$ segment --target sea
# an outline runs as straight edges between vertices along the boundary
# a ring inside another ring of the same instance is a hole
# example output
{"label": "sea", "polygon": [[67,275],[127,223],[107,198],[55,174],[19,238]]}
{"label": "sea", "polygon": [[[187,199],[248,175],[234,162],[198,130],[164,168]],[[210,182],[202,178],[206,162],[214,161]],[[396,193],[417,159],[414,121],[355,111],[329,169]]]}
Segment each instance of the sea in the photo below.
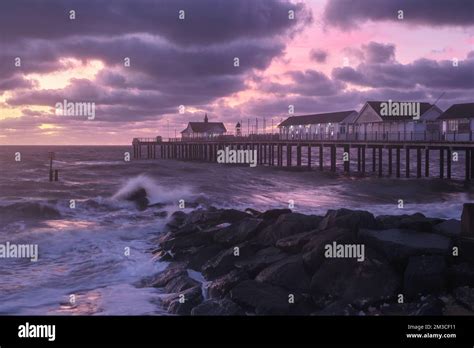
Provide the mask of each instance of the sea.
{"label": "sea", "polygon": [[[38,245],[39,254],[37,262],[24,258],[0,258],[0,315],[165,315],[166,311],[159,306],[162,289],[139,287],[140,280],[163,270],[168,265],[153,258],[154,241],[164,230],[168,218],[163,216],[165,210],[170,215],[181,208],[178,203],[184,201],[186,211],[191,211],[197,205],[241,209],[251,208],[262,211],[273,208],[291,208],[295,212],[323,215],[330,209],[349,208],[369,211],[376,215],[395,215],[419,212],[431,217],[460,219],[463,203],[474,201],[474,190],[464,185],[463,154],[459,153],[459,161],[452,164],[453,181],[437,179],[439,169],[435,152],[431,157],[431,178],[416,179],[416,163],[411,164],[412,178],[379,178],[372,172],[371,155],[367,153],[367,175],[363,177],[356,173],[348,176],[341,172],[342,162],[338,163],[338,173],[321,172],[315,167],[307,170],[307,157],[303,158],[303,169],[237,165],[170,160],[125,160],[127,153],[132,153],[131,146],[0,146],[0,243]],[[150,203],[158,205],[142,211],[125,197],[140,188],[145,188]],[[54,152],[53,168],[59,170],[59,182],[49,182],[49,152]],[[351,166],[352,171],[358,167],[353,154]],[[317,154],[313,153],[313,161],[317,161]],[[200,274],[190,274],[199,280]],[[387,174],[387,163],[382,167]]]}

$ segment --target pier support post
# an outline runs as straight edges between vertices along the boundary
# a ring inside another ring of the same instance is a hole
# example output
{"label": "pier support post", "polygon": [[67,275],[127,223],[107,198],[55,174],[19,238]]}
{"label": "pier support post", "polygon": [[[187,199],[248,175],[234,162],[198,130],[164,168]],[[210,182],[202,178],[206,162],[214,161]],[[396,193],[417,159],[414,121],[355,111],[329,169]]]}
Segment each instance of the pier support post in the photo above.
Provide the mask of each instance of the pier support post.
{"label": "pier support post", "polygon": [[398,146],[396,149],[396,177],[399,178],[400,178],[401,174],[401,165],[400,152],[401,150]]}
{"label": "pier support post", "polygon": [[405,157],[406,163],[405,167],[406,171],[406,178],[409,178],[410,174],[410,148],[408,147],[406,147],[406,159]]}
{"label": "pier support post", "polygon": [[361,170],[361,147],[357,147],[357,170],[360,174]]}
{"label": "pier support post", "polygon": [[300,167],[301,167],[301,145],[297,145],[297,166]]}
{"label": "pier support post", "polygon": [[[344,145],[344,158],[343,156],[344,164],[344,172],[348,174],[350,171],[350,149],[349,145]],[[347,153],[347,161],[345,157]]]}
{"label": "pier support post", "polygon": [[388,150],[388,175],[391,176],[393,172],[393,164],[392,147],[389,147]]}
{"label": "pier support post", "polygon": [[467,148],[465,150],[465,178],[466,182],[470,181],[471,179],[471,155],[473,151]]}
{"label": "pier support post", "polygon": [[292,163],[292,145],[287,145],[287,166],[290,167],[291,167]]}
{"label": "pier support post", "polygon": [[308,168],[311,169],[311,146],[312,145],[308,144],[308,153],[307,157],[308,161]]}
{"label": "pier support post", "polygon": [[440,151],[440,178],[443,179],[444,177],[444,149],[441,148]]}
{"label": "pier support post", "polygon": [[381,145],[378,149],[378,176],[381,177],[383,176],[382,164],[382,160],[383,152],[382,154],[383,149]]}
{"label": "pier support post", "polygon": [[417,148],[417,178],[421,178],[422,176],[422,169],[421,152],[421,148]]}
{"label": "pier support post", "polygon": [[330,152],[331,150],[331,170],[332,172],[336,172],[336,156],[337,150],[335,145],[331,145]]}
{"label": "pier support post", "polygon": [[366,146],[364,145],[361,149],[362,162],[361,167],[362,165],[362,172],[365,176],[366,168]]}
{"label": "pier support post", "polygon": [[472,147],[469,152],[470,152],[470,160],[471,170],[470,168],[471,179],[474,179],[474,150]]}
{"label": "pier support post", "polygon": [[375,172],[376,170],[376,149],[374,145],[372,155],[372,171]]}
{"label": "pier support post", "polygon": [[447,179],[451,179],[451,163],[452,157],[451,152],[451,148],[447,148],[446,150],[446,154],[447,170]]}
{"label": "pier support post", "polygon": [[429,148],[426,148],[425,151],[425,177],[429,177],[430,163],[430,152]]}
{"label": "pier support post", "polygon": [[319,148],[319,170],[322,171],[323,171],[324,158],[323,155],[324,157],[323,150],[323,145],[320,145]]}

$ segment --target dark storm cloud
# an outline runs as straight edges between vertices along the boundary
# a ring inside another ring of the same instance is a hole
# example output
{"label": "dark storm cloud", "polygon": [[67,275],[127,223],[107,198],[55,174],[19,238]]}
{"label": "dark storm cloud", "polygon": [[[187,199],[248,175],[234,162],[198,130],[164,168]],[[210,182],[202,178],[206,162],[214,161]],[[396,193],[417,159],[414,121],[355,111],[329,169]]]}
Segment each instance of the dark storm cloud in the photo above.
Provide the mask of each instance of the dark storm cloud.
{"label": "dark storm cloud", "polygon": [[[100,36],[121,35],[133,33],[148,33],[161,36],[173,42],[183,44],[207,44],[245,38],[265,38],[297,30],[312,20],[311,13],[303,3],[293,4],[286,0],[261,1],[249,0],[201,0],[197,1],[181,0],[92,0],[88,1],[78,0],[50,0],[46,1],[28,0],[0,1],[0,26],[1,40],[12,41],[28,38],[54,39],[75,36]],[[295,10],[295,20],[289,20],[288,10]],[[180,20],[178,16],[180,10],[185,10],[185,20]],[[69,19],[70,10],[75,10],[76,20]]]}
{"label": "dark storm cloud", "polygon": [[328,52],[321,49],[314,49],[310,51],[310,59],[318,63],[323,63],[326,61],[328,54]]}
{"label": "dark storm cloud", "polygon": [[36,81],[28,80],[24,78],[21,76],[16,75],[6,79],[0,79],[0,92],[8,90],[14,90],[24,88],[32,88],[36,86],[37,85]]}
{"label": "dark storm cloud", "polygon": [[426,59],[420,59],[405,65],[397,62],[377,63],[364,62],[354,68],[352,67],[334,68],[332,72],[332,78],[357,85],[371,87],[414,88],[417,86],[423,86],[428,88],[449,89],[474,89],[474,58],[459,61],[458,66],[454,66],[452,61],[437,61]]}
{"label": "dark storm cloud", "polygon": [[[459,26],[474,25],[474,1],[470,0],[390,0],[365,0],[361,1],[347,0],[329,0],[324,11],[325,22],[330,25],[337,26],[343,29],[348,29],[356,27],[369,20],[376,21],[397,21],[403,23],[408,23],[432,26],[446,26],[444,25]],[[404,10],[404,19],[400,21],[397,16],[399,10]]]}
{"label": "dark storm cloud", "polygon": [[374,42],[370,42],[369,44],[363,46],[363,52],[365,61],[369,63],[385,63],[394,60],[395,56],[395,46],[392,44],[386,44]]}

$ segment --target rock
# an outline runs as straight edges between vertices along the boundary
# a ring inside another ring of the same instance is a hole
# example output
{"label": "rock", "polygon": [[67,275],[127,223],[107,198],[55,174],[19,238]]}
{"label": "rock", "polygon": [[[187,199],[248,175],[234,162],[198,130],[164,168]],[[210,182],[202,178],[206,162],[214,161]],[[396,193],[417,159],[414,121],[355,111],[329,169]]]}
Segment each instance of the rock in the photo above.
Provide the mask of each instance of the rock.
{"label": "rock", "polygon": [[170,250],[174,252],[178,250],[195,246],[199,246],[207,244],[212,240],[212,235],[203,231],[193,232],[195,233],[183,234],[177,234],[179,235],[174,234],[164,240],[160,243],[161,247],[166,250]]}
{"label": "rock", "polygon": [[125,200],[134,202],[139,210],[144,210],[148,207],[149,201],[147,197],[147,193],[144,187],[130,193],[126,196],[124,198]]}
{"label": "rock", "polygon": [[313,313],[313,315],[322,316],[356,316],[359,311],[359,310],[355,309],[353,306],[342,301],[338,301],[330,304],[324,308]]}
{"label": "rock", "polygon": [[474,312],[474,288],[468,287],[469,286],[466,286],[455,289],[454,294],[455,297],[458,303],[459,303],[469,310]]}
{"label": "rock", "polygon": [[435,255],[423,255],[421,256],[416,256],[410,257],[409,262],[404,274],[404,294],[409,297],[413,297],[419,294],[437,294],[442,292],[445,288],[446,263],[443,256]]}
{"label": "rock", "polygon": [[329,301],[341,301],[348,304],[350,303],[358,306],[362,306],[394,297],[400,286],[400,279],[390,266],[381,262],[379,256],[372,251],[365,249],[365,261],[359,262],[354,259],[326,259],[313,276],[311,282],[311,293],[313,300],[317,305],[321,306],[325,304]]}
{"label": "rock", "polygon": [[168,212],[166,211],[158,211],[160,212],[155,212],[153,215],[159,218],[166,218],[168,214]]}
{"label": "rock", "polygon": [[279,216],[276,222],[265,228],[258,236],[258,241],[263,245],[267,246],[274,245],[278,240],[292,235],[311,230],[316,228],[322,218],[311,214],[310,216],[298,213],[287,213]]}
{"label": "rock", "polygon": [[235,269],[230,272],[216,279],[209,285],[208,290],[209,297],[214,298],[222,298],[235,286],[239,283],[243,281],[248,279],[248,274],[244,271],[239,269]]}
{"label": "rock", "polygon": [[310,276],[306,273],[301,255],[296,255],[277,262],[262,270],[255,279],[256,281],[263,282],[282,287],[291,291],[296,291],[302,293],[308,293],[311,280]]}
{"label": "rock", "polygon": [[209,316],[237,316],[246,315],[242,308],[232,301],[226,298],[222,299],[208,299],[192,309],[191,314],[193,316],[202,316],[200,315]]}
{"label": "rock", "polygon": [[424,215],[420,213],[416,213],[411,215],[403,214],[405,215],[381,215],[376,218],[377,224],[381,229],[405,229],[414,230],[420,232],[432,232],[434,226],[442,222],[444,220],[433,218],[428,218]]}
{"label": "rock", "polygon": [[268,247],[263,249],[259,250],[253,255],[241,261],[235,262],[235,267],[239,269],[245,270],[251,277],[255,277],[261,270],[270,265],[287,257],[289,255],[274,247]]}
{"label": "rock", "polygon": [[449,238],[441,235],[430,233],[418,232],[400,229],[393,229],[377,231],[363,229],[359,233],[360,239],[369,246],[379,251],[385,255],[390,262],[406,264],[408,257],[417,255],[430,254],[434,254],[447,255],[450,251],[451,242]]}
{"label": "rock", "polygon": [[251,216],[257,218],[261,218],[259,217],[263,214],[261,212],[251,208],[246,208],[245,211],[245,213],[249,214]]}
{"label": "rock", "polygon": [[168,312],[173,314],[180,315],[190,315],[193,308],[199,305],[203,300],[202,291],[200,286],[195,286],[184,291],[180,293],[175,294],[164,301],[164,305],[169,304],[167,307]]}
{"label": "rock", "polygon": [[434,226],[433,228],[433,232],[438,233],[444,235],[448,237],[456,237],[460,235],[461,231],[461,223],[459,220],[453,219],[449,219]]}
{"label": "rock", "polygon": [[233,209],[213,209],[198,209],[191,212],[187,217],[185,222],[189,224],[197,224],[202,226],[211,227],[219,224],[226,223],[233,223],[250,216],[249,214]]}
{"label": "rock", "polygon": [[238,247],[239,254],[238,257],[235,253],[235,247],[230,247],[222,251],[203,265],[202,270],[202,274],[207,280],[214,279],[223,275],[231,271],[235,267],[235,263],[253,255],[258,249],[256,245],[246,242],[235,246]]}
{"label": "rock", "polygon": [[170,220],[167,224],[168,228],[172,229],[176,229],[183,225],[186,219],[186,213],[185,213],[182,211],[175,211],[171,216]]}
{"label": "rock", "polygon": [[463,209],[461,217],[461,235],[464,237],[469,237],[473,238],[474,236],[474,203],[464,203],[463,205]]}
{"label": "rock", "polygon": [[187,275],[187,270],[183,267],[168,267],[167,269],[157,275],[151,280],[150,285],[150,286],[157,287],[165,287],[167,283],[168,283],[173,279],[178,277]]}
{"label": "rock", "polygon": [[454,288],[474,284],[474,267],[466,263],[464,263],[453,265],[448,268],[448,277],[450,286]]}
{"label": "rock", "polygon": [[174,293],[183,292],[183,291],[196,286],[200,286],[199,282],[189,277],[187,273],[184,275],[180,275],[171,279],[166,285],[165,288],[166,292],[170,293]]}
{"label": "rock", "polygon": [[369,212],[360,210],[351,210],[342,208],[335,211],[336,212],[330,210],[326,215],[327,219],[327,223],[320,224],[320,229],[326,229],[335,226],[351,229],[352,231],[357,232],[361,228],[376,228],[377,224],[376,220],[373,214]]}
{"label": "rock", "polygon": [[258,282],[254,280],[247,280],[234,287],[230,292],[230,296],[233,301],[245,308],[249,308],[259,315],[283,315],[288,314],[290,309],[288,299],[289,293],[281,288],[264,283]]}
{"label": "rock", "polygon": [[281,215],[288,214],[292,212],[290,209],[271,209],[273,210],[268,210],[259,216],[261,218],[265,220],[274,220],[278,219]]}
{"label": "rock", "polygon": [[462,237],[457,240],[455,245],[458,246],[459,253],[459,257],[461,260],[469,262],[472,266],[470,267],[474,267],[474,238],[464,238]]}
{"label": "rock", "polygon": [[305,243],[306,245],[318,230],[314,230],[312,231],[305,232],[284,238],[278,240],[275,245],[280,249],[287,252],[292,253],[300,253]]}
{"label": "rock", "polygon": [[325,230],[313,235],[309,242],[302,248],[303,254],[303,260],[305,267],[313,273],[315,272],[325,259],[324,256],[324,249],[326,244],[330,244],[335,241],[339,243],[351,243],[354,239],[354,235],[349,229],[337,227],[330,228],[332,229]]}
{"label": "rock", "polygon": [[204,264],[214,257],[220,252],[222,251],[222,246],[214,244],[210,244],[212,245],[203,246],[196,248],[190,253],[188,257],[189,263],[189,268],[200,272]]}
{"label": "rock", "polygon": [[439,299],[432,296],[428,296],[420,302],[411,302],[399,304],[399,303],[386,304],[380,307],[379,310],[380,315],[391,316],[438,316],[443,315],[444,303]]}
{"label": "rock", "polygon": [[253,238],[257,233],[262,225],[263,220],[249,217],[244,219],[218,231],[214,235],[214,241],[223,245],[228,246],[235,245],[242,242],[247,241]]}

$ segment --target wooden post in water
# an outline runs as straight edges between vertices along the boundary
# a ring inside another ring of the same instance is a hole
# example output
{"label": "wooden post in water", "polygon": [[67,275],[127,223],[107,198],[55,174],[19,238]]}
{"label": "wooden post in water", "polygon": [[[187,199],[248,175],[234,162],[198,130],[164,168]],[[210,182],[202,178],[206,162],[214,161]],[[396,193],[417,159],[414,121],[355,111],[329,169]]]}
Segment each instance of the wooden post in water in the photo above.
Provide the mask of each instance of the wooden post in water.
{"label": "wooden post in water", "polygon": [[55,153],[53,152],[49,152],[50,167],[49,172],[49,181],[52,182],[53,180],[53,160],[55,157]]}
{"label": "wooden post in water", "polygon": [[59,177],[59,170],[56,169],[54,172],[54,181],[57,182]]}
{"label": "wooden post in water", "polygon": [[300,167],[301,167],[301,154],[302,156],[301,149],[301,145],[297,145],[297,166]]}
{"label": "wooden post in water", "polygon": [[471,178],[471,171],[470,173],[471,167],[471,154],[473,151],[467,148],[465,150],[465,178],[466,182],[469,182]]}
{"label": "wooden post in water", "polygon": [[292,146],[293,145],[289,144],[287,146],[287,166],[290,167],[291,167],[292,163]]}
{"label": "wooden post in water", "polygon": [[357,169],[360,174],[361,171],[361,148],[359,145],[357,148]]}
{"label": "wooden post in water", "polygon": [[336,147],[335,145],[331,145],[331,171],[334,172],[336,171],[336,156],[337,152]]}
{"label": "wooden post in water", "polygon": [[410,148],[408,147],[406,147],[406,167],[405,165],[406,173],[406,178],[409,178],[410,174]]}
{"label": "wooden post in water", "polygon": [[383,154],[382,153],[383,149],[381,145],[378,149],[379,156],[378,163],[378,176],[381,177],[383,176],[382,163],[382,158]]}
{"label": "wooden post in water", "polygon": [[375,172],[376,170],[376,149],[374,145],[372,155],[372,171]]}
{"label": "wooden post in water", "polygon": [[401,151],[400,147],[397,147],[396,150],[396,177],[399,178],[400,178],[401,174],[401,168],[400,151]]}
{"label": "wooden post in water", "polygon": [[443,179],[444,177],[444,152],[443,148],[440,148],[440,163],[439,161],[440,167],[440,178]]}
{"label": "wooden post in water", "polygon": [[308,161],[308,168],[311,169],[311,146],[312,145],[308,144],[308,157],[307,155]]}
{"label": "wooden post in water", "polygon": [[[344,172],[347,174],[349,174],[350,170],[350,149],[349,145],[344,145],[343,152],[344,150],[344,158],[343,156],[344,164]],[[347,153],[347,161],[345,157]]]}
{"label": "wooden post in water", "polygon": [[[471,170],[470,168],[471,179],[474,179],[474,150],[472,147],[469,152],[470,152],[470,160]],[[472,132],[471,133],[472,135]]]}
{"label": "wooden post in water", "polygon": [[447,148],[446,151],[447,170],[447,178],[450,179],[451,179],[451,161],[452,157],[451,152],[451,148]]}
{"label": "wooden post in water", "polygon": [[393,172],[393,164],[392,147],[389,147],[388,150],[388,175],[391,176]]}
{"label": "wooden post in water", "polygon": [[429,177],[430,157],[430,152],[429,148],[426,148],[425,151],[425,177]]}
{"label": "wooden post in water", "polygon": [[366,168],[366,146],[364,145],[361,150],[362,160],[362,165],[361,163],[362,168],[362,172],[365,176]]}
{"label": "wooden post in water", "polygon": [[422,174],[422,170],[421,153],[421,148],[418,147],[417,150],[417,178],[421,178]]}
{"label": "wooden post in water", "polygon": [[320,145],[319,148],[319,170],[322,171],[323,171],[324,158],[323,155],[323,145]]}

